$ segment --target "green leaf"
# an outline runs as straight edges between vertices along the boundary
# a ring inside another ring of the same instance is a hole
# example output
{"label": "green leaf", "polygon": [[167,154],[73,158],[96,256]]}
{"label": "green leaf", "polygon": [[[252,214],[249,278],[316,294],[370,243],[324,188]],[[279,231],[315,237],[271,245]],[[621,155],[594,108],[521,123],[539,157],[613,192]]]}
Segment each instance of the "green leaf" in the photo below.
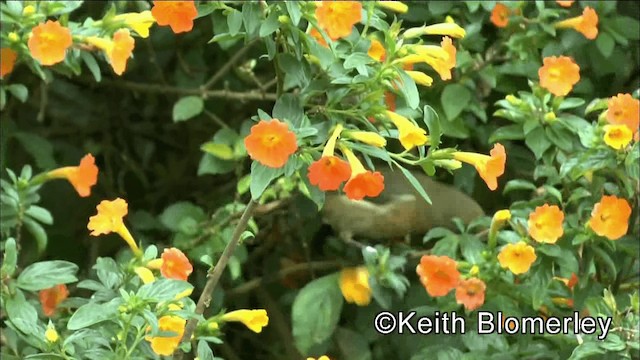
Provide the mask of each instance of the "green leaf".
{"label": "green leaf", "polygon": [[166,208],[160,216],[159,219],[162,224],[173,232],[178,232],[180,229],[179,224],[188,218],[191,218],[200,221],[204,220],[206,216],[204,210],[190,202],[183,202],[175,203]]}
{"label": "green leaf", "polygon": [[562,102],[558,108],[560,110],[570,109],[579,107],[586,103],[585,102],[582,98],[578,98],[572,97],[570,98],[565,98]]}
{"label": "green leaf", "polygon": [[116,298],[105,304],[88,303],[78,308],[71,317],[67,325],[67,329],[72,330],[79,330],[101,322],[117,318],[118,311],[118,307],[123,300],[120,298]]}
{"label": "green leaf", "polygon": [[34,263],[23,270],[16,282],[17,286],[25,290],[36,291],[47,289],[59,284],[65,284],[75,282],[78,280],[75,275],[78,270],[78,266],[71,262],[59,260],[53,260]]}
{"label": "green leaf", "polygon": [[429,139],[430,141],[429,146],[433,149],[437,149],[440,143],[441,131],[439,119],[438,115],[434,109],[430,105],[425,105],[423,109],[424,116],[423,119],[424,123],[427,125],[429,132]]}
{"label": "green leaf", "polygon": [[369,64],[373,63],[375,61],[371,57],[364,53],[358,53],[354,53],[348,56],[345,60],[343,65],[344,69],[352,69],[360,67]]}
{"label": "green leaf", "polygon": [[25,217],[23,220],[23,224],[28,231],[33,237],[36,243],[38,253],[42,253],[46,249],[48,241],[48,237],[46,232],[42,226],[37,222],[31,218]]}
{"label": "green leaf", "polygon": [[86,51],[81,51],[80,56],[84,63],[85,63],[92,74],[96,82],[100,82],[101,80],[101,71],[99,66],[97,62],[91,53]]}
{"label": "green leaf", "polygon": [[49,225],[53,224],[53,218],[50,212],[46,209],[42,207],[36,205],[32,205],[26,210],[25,214],[38,221],[45,224]]}
{"label": "green leaf", "polygon": [[291,19],[292,23],[294,26],[298,26],[299,23],[302,16],[302,15],[299,3],[295,1],[286,1],[285,3],[287,11]]}
{"label": "green leaf", "polygon": [[273,109],[272,113],[273,117],[282,120],[287,120],[291,122],[294,126],[296,128],[300,127],[304,116],[304,109],[299,96],[292,94],[283,94],[276,102]]}
{"label": "green leaf", "polygon": [[277,11],[272,11],[269,15],[265,21],[263,21],[259,31],[259,37],[266,37],[270,35],[278,29],[280,24],[278,20],[279,15]]}
{"label": "green leaf", "polygon": [[573,352],[568,360],[577,360],[591,358],[593,355],[604,354],[606,350],[599,348],[598,344],[594,342],[584,342],[575,348],[574,348]]}
{"label": "green leaf", "polygon": [[414,80],[404,71],[399,71],[400,80],[395,80],[394,84],[398,87],[402,94],[408,106],[412,109],[416,109],[419,105],[420,97]]}
{"label": "green leaf", "polygon": [[516,190],[528,190],[533,191],[537,189],[537,187],[532,183],[528,181],[520,179],[513,179],[515,180],[510,180],[505,186],[503,193],[505,195],[510,192]]}
{"label": "green leaf", "polygon": [[7,277],[7,278],[11,277],[14,273],[16,268],[17,260],[17,254],[16,243],[14,238],[9,238],[4,245],[4,250],[2,267],[0,268],[0,272],[3,278]]}
{"label": "green leaf", "polygon": [[506,140],[520,140],[524,139],[524,133],[521,124],[513,124],[498,128],[490,137],[489,140],[490,143],[493,143]]}
{"label": "green leaf", "polygon": [[444,89],[441,96],[441,103],[447,119],[452,120],[456,118],[468,105],[471,100],[471,93],[467,88],[459,84],[449,84]]}
{"label": "green leaf", "polygon": [[6,89],[15,97],[21,102],[23,103],[27,100],[29,92],[27,87],[21,84],[12,84],[6,87]]}
{"label": "green leaf", "polygon": [[242,15],[245,28],[247,35],[253,36],[254,32],[257,30],[260,25],[260,23],[264,21],[262,14],[261,6],[257,2],[249,1],[243,3],[242,10]]}
{"label": "green leaf", "polygon": [[203,340],[199,340],[198,342],[197,349],[197,357],[201,360],[213,360],[215,359],[212,351],[207,342]]}
{"label": "green leaf", "polygon": [[339,274],[337,273],[322,277],[311,282],[301,289],[294,300],[292,308],[292,331],[296,347],[305,356],[310,355],[309,350],[314,346],[322,343],[330,338],[334,331],[339,320],[344,300],[338,285],[338,280]]}
{"label": "green leaf", "polygon": [[264,166],[255,161],[251,165],[251,179],[250,190],[253,200],[258,200],[264,191],[271,182],[278,177],[283,174],[284,169],[282,168],[275,169]]}
{"label": "green leaf", "polygon": [[352,360],[371,360],[372,356],[367,339],[364,334],[345,328],[338,328],[336,332],[336,336],[334,337],[342,354],[342,358]]}
{"label": "green leaf", "polygon": [[38,316],[37,311],[31,303],[25,299],[23,292],[18,290],[14,295],[6,298],[5,307],[6,315],[16,328],[26,334],[36,335],[40,331],[37,326],[38,322]]}
{"label": "green leaf", "polygon": [[541,126],[533,130],[526,135],[525,143],[532,151],[537,159],[540,159],[545,151],[551,147],[551,142],[547,138],[544,130]]}
{"label": "green leaf", "polygon": [[200,114],[204,109],[204,102],[202,98],[198,96],[188,96],[180,99],[176,102],[173,108],[173,121],[176,122],[187,120],[192,118]]}
{"label": "green leaf", "polygon": [[613,37],[606,32],[601,32],[597,37],[595,41],[596,46],[602,55],[606,58],[610,57],[614,49],[615,45],[615,41]]}
{"label": "green leaf", "polygon": [[193,289],[193,285],[192,285],[186,281],[170,279],[160,279],[144,285],[138,289],[137,296],[148,301],[156,302],[173,300],[177,295],[189,289]]}
{"label": "green leaf", "polygon": [[238,34],[241,28],[243,20],[242,12],[241,12],[234,9],[228,13],[227,18],[227,22],[229,30],[229,35],[234,36]]}
{"label": "green leaf", "polygon": [[428,204],[432,203],[430,198],[420,183],[410,171],[401,166],[398,166],[401,171],[406,178],[414,188],[422,197]]}
{"label": "green leaf", "polygon": [[36,134],[24,132],[20,132],[12,134],[21,144],[28,153],[32,155],[35,160],[38,167],[42,169],[50,169],[56,167],[56,162],[53,156],[53,147],[48,140]]}
{"label": "green leaf", "polygon": [[205,152],[217,158],[224,160],[234,160],[234,152],[232,148],[228,145],[211,142],[208,142],[201,145],[200,149]]}
{"label": "green leaf", "polygon": [[319,188],[311,184],[306,174],[308,174],[308,166],[306,165],[300,170],[300,177],[302,181],[299,184],[299,188],[302,193],[314,202],[319,210],[323,207],[325,200],[325,192],[320,190]]}

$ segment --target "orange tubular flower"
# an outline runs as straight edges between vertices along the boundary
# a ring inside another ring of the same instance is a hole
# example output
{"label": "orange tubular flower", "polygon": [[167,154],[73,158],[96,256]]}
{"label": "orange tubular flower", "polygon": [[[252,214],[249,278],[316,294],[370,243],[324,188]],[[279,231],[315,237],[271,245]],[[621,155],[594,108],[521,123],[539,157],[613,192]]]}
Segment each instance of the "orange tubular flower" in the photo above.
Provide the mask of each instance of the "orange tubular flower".
{"label": "orange tubular flower", "polygon": [[339,281],[339,286],[343,295],[343,296],[348,303],[354,303],[359,306],[365,306],[369,304],[371,300],[371,289],[369,283],[369,273],[366,267],[357,267],[355,268],[346,268],[341,271]]}
{"label": "orange tubular flower", "polygon": [[49,66],[64,61],[66,55],[66,51],[73,43],[71,32],[68,28],[64,27],[57,21],[48,20],[45,24],[40,24],[32,29],[32,33],[28,41],[28,47],[31,53],[32,57],[39,61],[42,65]]}
{"label": "orange tubular flower", "polygon": [[48,317],[52,317],[55,313],[57,306],[68,297],[69,293],[66,284],[59,284],[51,288],[42,290],[39,293],[39,298],[42,308],[44,314]]}
{"label": "orange tubular flower", "polygon": [[158,325],[160,332],[171,332],[176,335],[170,336],[156,337],[146,336],[144,340],[150,342],[152,350],[158,355],[171,356],[179,345],[185,329],[186,324],[186,320],[180,317],[171,315],[167,315],[158,319]]}
{"label": "orange tubular flower", "polygon": [[374,172],[366,170],[362,164],[353,153],[351,150],[345,147],[341,147],[342,153],[346,156],[351,168],[351,177],[345,185],[343,189],[348,198],[352,200],[361,200],[365,197],[377,197],[384,189],[384,176],[379,172]]}
{"label": "orange tubular flower", "polygon": [[640,121],[640,100],[634,98],[629,94],[618,94],[617,96],[611,97],[608,101],[608,109],[606,115],[607,120],[610,124],[617,125],[626,125],[634,134],[637,137],[639,131]]}
{"label": "orange tubular flower", "polygon": [[76,190],[80,197],[88,197],[91,193],[91,187],[97,183],[97,178],[99,170],[95,164],[95,160],[92,154],[86,154],[81,160],[79,166],[64,167],[52,170],[47,173],[46,177],[50,179],[63,178],[68,180]]}
{"label": "orange tubular flower", "polygon": [[559,57],[551,56],[543,59],[543,65],[538,72],[540,80],[540,85],[556,96],[564,96],[568,94],[576,83],[580,80],[579,67],[571,58],[564,56]]}
{"label": "orange tubular flower", "polygon": [[456,303],[464,305],[465,309],[472,311],[478,308],[484,304],[486,286],[484,282],[477,278],[472,278],[465,280],[461,280],[456,289]]}
{"label": "orange tubular flower", "polygon": [[394,112],[396,109],[396,95],[393,93],[388,91],[384,93],[384,98],[385,106],[386,104],[388,110]]}
{"label": "orange tubular flower", "polygon": [[316,28],[312,28],[309,32],[309,35],[313,37],[318,43],[324,47],[328,48],[328,44],[327,43],[321,34]]}
{"label": "orange tubular flower", "polygon": [[429,64],[439,75],[443,81],[449,80],[453,77],[451,71],[456,65],[456,59],[457,51],[450,37],[445,36],[441,42],[441,47],[448,55],[447,59],[445,60],[435,57],[426,57],[425,59],[427,64]]}
{"label": "orange tubular flower", "polygon": [[296,152],[298,148],[296,136],[289,128],[287,124],[277,119],[273,119],[269,121],[262,120],[251,128],[251,133],[245,138],[244,143],[250,157],[265,166],[273,168],[279,168],[285,165],[291,155]]}
{"label": "orange tubular flower", "polygon": [[160,269],[161,274],[166,278],[187,281],[188,277],[193,272],[193,267],[184,253],[180,250],[176,248],[170,248],[164,250],[161,256],[162,262]]}
{"label": "orange tubular flower", "polygon": [[117,75],[121,75],[125,71],[128,59],[131,57],[135,44],[135,42],[128,29],[120,29],[114,34],[113,41],[113,47],[108,55],[112,68]]}
{"label": "orange tubular flower", "polygon": [[362,4],[358,1],[321,1],[317,6],[315,13],[319,25],[328,35],[333,40],[335,40],[349,36],[353,30],[354,25],[361,21]]}
{"label": "orange tubular flower", "polygon": [[311,184],[316,186],[323,191],[328,191],[337,190],[343,182],[349,180],[351,173],[351,168],[347,162],[334,155],[335,146],[337,139],[343,129],[343,125],[339,124],[335,129],[324,148],[321,158],[310,165],[308,169],[308,177]]}
{"label": "orange tubular flower", "polygon": [[382,62],[385,60],[386,56],[386,51],[382,43],[376,39],[372,39],[370,47],[367,54],[372,58],[376,60],[377,61]]}
{"label": "orange tubular flower", "polygon": [[528,271],[537,258],[534,248],[522,241],[516,244],[507,244],[501,251],[497,257],[502,268],[507,268],[514,274],[522,274]]}
{"label": "orange tubular flower", "polygon": [[256,333],[261,333],[263,328],[268,325],[269,320],[268,315],[266,310],[262,309],[256,309],[252,310],[244,309],[240,309],[242,310],[237,310],[226,313],[221,317],[221,320],[227,322],[241,322],[248,328],[252,331]]}
{"label": "orange tubular flower", "polygon": [[457,265],[456,261],[446,256],[423,255],[416,269],[416,272],[420,279],[428,294],[433,297],[438,297],[447,295],[450,291],[458,286],[460,279],[460,274],[457,269]]}
{"label": "orange tubular flower", "polygon": [[91,232],[91,236],[98,236],[102,234],[107,234],[114,232],[120,235],[130,247],[136,256],[141,256],[142,252],[138,247],[134,239],[125,225],[124,226],[123,218],[128,212],[128,205],[126,201],[120,198],[118,198],[112,201],[104,200],[97,206],[98,213],[90,218],[87,227]]}
{"label": "orange tubular flower", "polygon": [[530,236],[537,242],[554,244],[563,234],[563,229],[564,213],[555,205],[544,204],[543,206],[539,206],[529,215],[528,224],[528,231]]}
{"label": "orange tubular flower", "polygon": [[490,153],[491,156],[468,152],[455,152],[453,155],[454,159],[463,162],[473,165],[476,169],[480,176],[485,182],[490,190],[497,190],[497,178],[501,176],[504,173],[506,160],[506,155],[505,148],[500,143],[496,143]]}
{"label": "orange tubular flower", "polygon": [[509,21],[510,9],[505,5],[501,3],[497,3],[494,7],[491,13],[490,20],[496,27],[503,28],[507,26]]}
{"label": "orange tubular flower", "polygon": [[428,139],[426,131],[412,122],[408,119],[394,112],[386,110],[385,114],[397,128],[399,133],[399,139],[403,147],[407,150],[409,150],[416,146],[421,146],[427,143]]}
{"label": "orange tubular flower", "polygon": [[556,3],[563,7],[571,7],[575,0],[556,0]]}
{"label": "orange tubular flower", "polygon": [[174,33],[188,32],[192,30],[193,26],[193,21],[198,15],[197,9],[193,0],[187,1],[160,1],[154,0],[151,12],[158,25],[163,26],[169,25]]}
{"label": "orange tubular flower", "polygon": [[12,72],[17,58],[17,53],[13,50],[9,48],[0,48],[0,78],[2,78],[6,75]]}
{"label": "orange tubular flower", "polygon": [[569,289],[569,290],[573,291],[573,289],[578,282],[579,279],[575,273],[572,273],[570,278],[568,279],[559,277],[555,277],[552,279],[558,280],[564,283]]}
{"label": "orange tubular flower", "polygon": [[566,28],[571,28],[581,33],[588,39],[592,40],[596,38],[598,34],[598,16],[595,10],[587,6],[583,11],[582,15],[580,16],[568,19],[558,22],[554,26],[559,29]]}
{"label": "orange tubular flower", "polygon": [[629,220],[632,210],[627,200],[613,196],[603,195],[599,203],[596,204],[591,214],[591,218],[588,223],[589,226],[597,235],[606,237],[610,240],[617,240],[627,234]]}

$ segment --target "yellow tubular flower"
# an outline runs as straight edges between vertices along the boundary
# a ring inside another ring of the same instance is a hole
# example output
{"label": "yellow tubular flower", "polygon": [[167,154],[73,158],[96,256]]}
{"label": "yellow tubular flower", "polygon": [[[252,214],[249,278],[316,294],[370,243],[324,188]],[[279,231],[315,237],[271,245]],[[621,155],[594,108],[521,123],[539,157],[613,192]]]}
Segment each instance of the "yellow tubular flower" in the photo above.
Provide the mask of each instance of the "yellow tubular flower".
{"label": "yellow tubular flower", "polygon": [[399,132],[399,139],[403,147],[407,150],[409,150],[416,146],[420,146],[426,144],[428,140],[425,130],[416,125],[408,119],[394,112],[387,110],[385,113],[390,120],[394,123]]}
{"label": "yellow tubular flower", "polygon": [[633,138],[633,134],[629,127],[623,124],[624,125],[605,125],[604,127],[605,133],[604,138],[604,142],[609,146],[614,149],[618,150],[626,148]]}
{"label": "yellow tubular flower", "polygon": [[343,125],[342,124],[338,124],[334,130],[331,136],[328,140],[323,150],[322,156],[332,156],[334,155],[335,147],[337,140],[340,136],[341,133],[343,129]]}
{"label": "yellow tubular flower", "polygon": [[98,236],[102,234],[108,234],[112,232],[119,234],[132,250],[136,256],[141,257],[142,253],[136,242],[123,222],[123,217],[128,213],[128,205],[125,200],[118,198],[112,201],[103,200],[97,207],[98,213],[90,218],[87,227],[91,232],[91,236]]}
{"label": "yellow tubular flower", "polygon": [[147,268],[155,270],[160,270],[161,266],[162,268],[163,260],[160,258],[156,259],[155,259],[148,262],[146,266]]}
{"label": "yellow tubular flower", "polygon": [[399,1],[379,1],[376,3],[379,7],[383,8],[396,12],[405,14],[408,10],[408,6],[405,4]]}
{"label": "yellow tubular flower", "polygon": [[152,16],[151,11],[147,10],[140,13],[127,13],[116,15],[114,18],[115,21],[121,21],[128,27],[135,31],[140,37],[145,38],[149,37],[149,30],[151,26],[155,23],[155,18]]}
{"label": "yellow tubular flower", "polygon": [[385,138],[378,134],[374,132],[364,131],[351,131],[346,135],[350,138],[369,145],[381,148],[385,147],[387,142]]}
{"label": "yellow tubular flower", "polygon": [[409,49],[419,55],[422,55],[445,61],[449,61],[449,53],[440,46],[432,45],[413,45],[409,47]]}
{"label": "yellow tubular flower", "polygon": [[144,284],[148,284],[154,282],[155,278],[152,272],[152,271],[145,267],[137,267],[133,269],[135,270],[134,271],[142,281]]}
{"label": "yellow tubular flower", "polygon": [[349,303],[354,303],[359,306],[365,306],[369,304],[371,300],[371,289],[369,283],[369,273],[366,267],[347,268],[343,269],[340,274],[339,285],[344,298]]}
{"label": "yellow tubular flower", "polygon": [[433,81],[433,78],[420,71],[406,71],[406,72],[416,83],[417,84],[428,87],[432,85]]}
{"label": "yellow tubular flower", "polygon": [[248,310],[245,309],[233,311],[225,314],[221,317],[221,321],[232,322],[241,322],[248,328],[252,331],[259,334],[262,330],[262,328],[268,325],[269,319],[266,310],[262,309],[254,310]]}
{"label": "yellow tubular flower", "polygon": [[496,246],[497,240],[497,234],[500,229],[504,227],[504,226],[511,218],[511,212],[507,209],[503,209],[505,210],[500,210],[495,213],[492,219],[488,239],[489,237],[489,247],[492,248]]}
{"label": "yellow tubular flower", "polygon": [[461,27],[454,23],[441,23],[437,24],[433,24],[433,25],[411,28],[404,32],[403,38],[408,39],[418,37],[425,35],[447,35],[456,38],[462,38],[466,35],[466,31]]}

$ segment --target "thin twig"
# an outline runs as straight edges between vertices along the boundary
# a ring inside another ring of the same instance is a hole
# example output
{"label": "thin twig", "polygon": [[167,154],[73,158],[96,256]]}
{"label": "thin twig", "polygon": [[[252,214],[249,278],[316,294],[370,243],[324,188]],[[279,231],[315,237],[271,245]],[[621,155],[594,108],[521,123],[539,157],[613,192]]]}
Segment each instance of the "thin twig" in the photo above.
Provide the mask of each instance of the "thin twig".
{"label": "thin twig", "polygon": [[238,61],[251,47],[258,40],[256,39],[246,44],[246,46],[241,49],[232,56],[202,87],[202,90],[205,91],[209,89],[223,76],[232,68],[232,66],[236,65]]}
{"label": "thin twig", "polygon": [[[239,242],[242,234],[245,230],[257,204],[254,200],[251,200],[246,207],[242,216],[237,224],[230,240],[214,267],[210,269],[207,275],[208,279],[197,303],[195,314],[202,315],[204,311],[210,304],[212,298],[212,294]],[[196,317],[191,317],[187,324],[181,341],[190,341],[191,337],[195,331],[198,321]],[[179,360],[183,358],[184,353],[179,350],[174,355],[174,359]]]}

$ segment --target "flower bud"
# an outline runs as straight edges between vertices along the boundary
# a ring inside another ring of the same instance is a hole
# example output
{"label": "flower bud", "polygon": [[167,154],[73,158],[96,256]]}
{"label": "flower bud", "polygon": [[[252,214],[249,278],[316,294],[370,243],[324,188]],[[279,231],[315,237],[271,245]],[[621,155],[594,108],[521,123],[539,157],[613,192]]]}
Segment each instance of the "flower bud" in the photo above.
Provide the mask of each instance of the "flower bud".
{"label": "flower bud", "polygon": [[554,112],[553,111],[546,113],[544,116],[544,121],[551,123],[555,121],[556,120],[556,116]]}
{"label": "flower bud", "polygon": [[405,4],[399,1],[377,1],[376,4],[377,6],[396,12],[404,14],[408,11],[408,6]]}
{"label": "flower bud", "polygon": [[59,339],[59,335],[56,330],[54,326],[50,323],[45,332],[45,338],[48,343],[54,343],[58,341]]}
{"label": "flower bud", "polygon": [[433,161],[434,165],[440,167],[450,170],[456,170],[462,167],[462,163],[460,161],[453,159],[437,159]]}
{"label": "flower bud", "polygon": [[10,32],[8,35],[8,40],[14,43],[21,41],[19,35],[15,32]]}
{"label": "flower bud", "polygon": [[479,267],[477,265],[473,265],[470,270],[469,273],[470,275],[475,276],[479,274]]}
{"label": "flower bud", "polygon": [[280,15],[278,18],[279,23],[284,24],[289,24],[290,22],[290,18],[286,15]]}
{"label": "flower bud", "polygon": [[36,10],[34,6],[32,5],[29,5],[25,6],[22,12],[23,17],[24,16],[28,16],[34,14]]}
{"label": "flower bud", "polygon": [[505,98],[509,104],[516,106],[521,104],[522,102],[522,100],[521,100],[512,94],[510,94],[505,97]]}

